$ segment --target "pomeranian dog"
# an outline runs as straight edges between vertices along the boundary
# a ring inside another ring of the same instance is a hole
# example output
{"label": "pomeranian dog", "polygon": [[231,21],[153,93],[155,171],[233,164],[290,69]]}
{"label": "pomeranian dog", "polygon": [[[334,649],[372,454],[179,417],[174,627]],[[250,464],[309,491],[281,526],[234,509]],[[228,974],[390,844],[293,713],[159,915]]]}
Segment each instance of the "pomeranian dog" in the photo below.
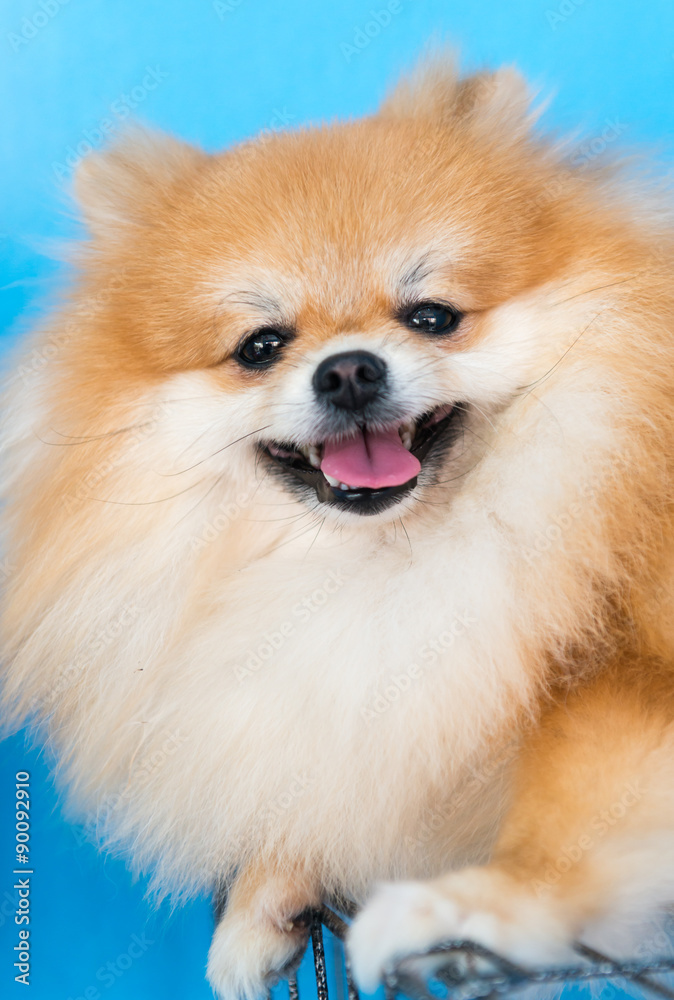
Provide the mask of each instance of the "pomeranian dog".
{"label": "pomeranian dog", "polygon": [[216,156],[143,132],[83,161],[74,184],[91,237],[78,252],[76,284],[37,334],[5,393],[3,525],[8,576],[3,609],[4,712],[11,725],[29,719],[43,730],[72,803],[110,846],[124,848],[160,893],[228,890],[228,904],[211,943],[207,976],[219,996],[253,998],[303,950],[308,930],[299,915],[324,898],[344,897],[363,907],[350,930],[350,952],[358,983],[371,989],[391,962],[446,938],[471,938],[522,963],[556,960],[575,939],[610,941],[674,899],[674,241],[667,197],[538,135],[524,83],[510,70],[461,78],[440,59],[430,58],[366,119],[259,137]]}

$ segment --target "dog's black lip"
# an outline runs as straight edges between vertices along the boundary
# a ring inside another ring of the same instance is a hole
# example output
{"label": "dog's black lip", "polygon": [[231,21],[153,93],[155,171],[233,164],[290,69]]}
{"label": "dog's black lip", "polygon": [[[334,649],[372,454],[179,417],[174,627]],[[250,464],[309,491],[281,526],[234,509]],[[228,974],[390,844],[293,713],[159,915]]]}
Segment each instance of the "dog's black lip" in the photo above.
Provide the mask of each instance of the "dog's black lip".
{"label": "dog's black lip", "polygon": [[[276,446],[293,453],[286,457],[273,454],[267,444],[261,443],[261,448],[265,456],[278,466],[280,472],[291,476],[314,489],[320,502],[336,505],[342,509],[365,515],[379,513],[413,490],[417,483],[417,477],[396,486],[377,489],[363,488],[355,490],[344,491],[331,486],[320,469],[316,469],[297,454],[293,445],[280,444]],[[432,418],[434,410],[422,415],[417,421],[418,428],[410,452],[422,463],[435,444],[440,442],[445,432],[454,422],[462,409],[462,404],[455,404],[447,415],[433,424],[424,423]]]}

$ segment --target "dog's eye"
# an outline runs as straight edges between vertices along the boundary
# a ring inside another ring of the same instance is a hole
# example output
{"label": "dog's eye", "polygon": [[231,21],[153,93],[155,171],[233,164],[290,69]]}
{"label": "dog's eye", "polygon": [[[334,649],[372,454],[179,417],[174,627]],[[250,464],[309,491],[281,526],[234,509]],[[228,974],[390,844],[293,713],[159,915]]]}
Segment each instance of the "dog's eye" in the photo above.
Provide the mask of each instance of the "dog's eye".
{"label": "dog's eye", "polygon": [[264,328],[257,331],[246,339],[237,349],[236,356],[240,363],[247,367],[261,367],[268,366],[276,360],[288,340],[288,336],[275,328]]}
{"label": "dog's eye", "polygon": [[431,302],[415,306],[411,311],[406,311],[405,322],[413,329],[432,334],[447,334],[453,332],[462,320],[463,314],[450,306]]}

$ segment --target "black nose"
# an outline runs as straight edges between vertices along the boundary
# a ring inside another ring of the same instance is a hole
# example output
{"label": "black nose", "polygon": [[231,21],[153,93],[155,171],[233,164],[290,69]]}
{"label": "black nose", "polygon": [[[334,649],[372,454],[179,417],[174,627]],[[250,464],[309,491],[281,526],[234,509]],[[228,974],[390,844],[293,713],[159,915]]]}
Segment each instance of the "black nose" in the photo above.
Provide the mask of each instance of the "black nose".
{"label": "black nose", "polygon": [[361,410],[381,393],[385,385],[387,370],[385,362],[372,353],[364,351],[350,351],[333,355],[325,359],[317,368],[313,380],[314,389],[319,398],[340,408],[350,410]]}

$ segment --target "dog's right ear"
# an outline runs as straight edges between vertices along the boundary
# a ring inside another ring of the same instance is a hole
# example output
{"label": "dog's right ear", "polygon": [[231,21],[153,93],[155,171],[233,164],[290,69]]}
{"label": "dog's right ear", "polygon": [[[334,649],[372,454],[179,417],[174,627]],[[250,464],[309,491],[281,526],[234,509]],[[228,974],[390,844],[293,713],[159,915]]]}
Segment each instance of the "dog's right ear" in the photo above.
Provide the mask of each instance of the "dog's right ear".
{"label": "dog's right ear", "polygon": [[505,138],[515,139],[527,134],[539,113],[531,110],[531,94],[524,79],[514,68],[504,67],[494,72],[486,71],[467,76],[460,76],[456,59],[452,54],[431,52],[419,61],[414,70],[400,81],[380,108],[379,116],[391,119],[427,119],[435,124],[451,126],[458,125],[472,131],[482,131]]}
{"label": "dog's right ear", "polygon": [[151,226],[158,209],[170,197],[172,189],[207,155],[196,148],[165,135],[136,128],[127,132],[117,143],[108,149],[87,155],[78,166],[74,180],[74,194],[82,209],[85,221],[92,235],[98,238],[115,240],[130,228]]}

